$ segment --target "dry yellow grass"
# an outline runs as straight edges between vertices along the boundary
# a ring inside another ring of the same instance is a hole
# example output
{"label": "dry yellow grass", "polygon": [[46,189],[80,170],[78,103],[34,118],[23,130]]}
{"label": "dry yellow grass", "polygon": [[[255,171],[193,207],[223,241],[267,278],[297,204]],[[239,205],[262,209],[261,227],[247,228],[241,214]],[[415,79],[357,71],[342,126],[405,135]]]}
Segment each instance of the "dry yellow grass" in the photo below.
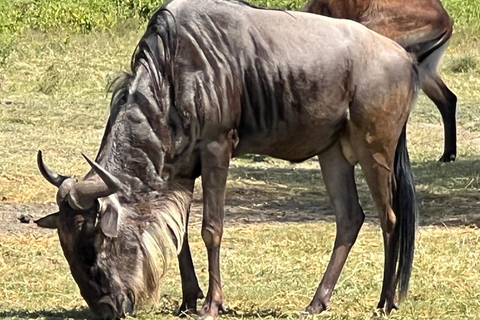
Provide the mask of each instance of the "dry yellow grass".
{"label": "dry yellow grass", "polygon": [[[333,223],[260,224],[226,227],[222,253],[223,281],[227,304],[232,311],[224,319],[281,317],[298,318],[299,314],[309,302],[327,265],[335,232]],[[394,312],[390,319],[476,319],[480,312],[480,250],[478,246],[480,232],[477,228],[454,227],[423,227],[418,234],[417,249],[410,294],[398,312]],[[30,234],[0,235],[0,318],[62,318],[66,317],[82,319],[91,317],[70,275],[56,237],[52,234]],[[333,308],[320,318],[328,319],[369,319],[374,315],[381,284],[383,265],[383,247],[378,225],[367,224],[363,229],[344,270],[332,299]],[[138,319],[175,318],[170,315],[178,305],[181,296],[179,273],[175,264],[167,274],[163,286],[163,295],[156,308],[146,307],[135,314]],[[207,284],[206,253],[197,227],[193,227],[191,244],[201,285],[205,289]]]}

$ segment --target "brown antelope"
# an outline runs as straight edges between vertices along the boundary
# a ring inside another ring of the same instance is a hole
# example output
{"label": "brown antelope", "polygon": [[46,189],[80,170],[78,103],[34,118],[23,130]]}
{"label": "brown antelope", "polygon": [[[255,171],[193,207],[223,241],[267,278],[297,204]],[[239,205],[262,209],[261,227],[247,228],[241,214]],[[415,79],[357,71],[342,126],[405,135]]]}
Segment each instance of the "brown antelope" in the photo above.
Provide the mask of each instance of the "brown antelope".
{"label": "brown antelope", "polygon": [[224,307],[220,270],[220,248],[223,232],[224,202],[229,162],[232,157],[248,153],[264,154],[297,163],[317,155],[336,216],[337,232],[332,256],[322,280],[306,311],[315,314],[327,309],[335,285],[364,220],[364,213],[359,203],[354,176],[354,164],[360,163],[378,211],[384,238],[385,258],[383,284],[379,306],[389,313],[395,306],[395,294],[398,286],[399,300],[406,296],[412,268],[417,214],[413,179],[406,144],[406,123],[416,96],[419,80],[418,69],[405,51],[398,44],[354,22],[304,13],[261,9],[238,0],[173,0],[164,5],[153,15],[132,59],[131,72],[118,82],[111,101],[111,111],[95,162],[86,158],[92,169],[81,181],[55,173],[46,166],[39,151],[38,165],[43,176],[59,189],[56,198],[60,211],[36,221],[39,226],[57,228],[64,253],[81,293],[93,311],[104,318],[120,317],[133,310],[134,305],[155,294],[167,266],[169,253],[178,254],[184,299],[178,311],[196,310],[197,299],[203,297],[193,266],[187,234],[188,214],[195,179],[201,175],[203,190],[203,222],[201,234],[207,248],[209,279],[207,295],[199,314],[203,317],[216,317]]}
{"label": "brown antelope", "polygon": [[434,102],[441,114],[444,124],[444,152],[439,161],[444,162],[454,161],[457,155],[456,134],[456,109],[457,97],[447,86],[443,81],[437,71],[438,64],[447,46],[453,30],[453,22],[439,0],[312,0],[302,9],[305,11],[335,18],[349,19],[358,22],[375,31],[399,43],[418,62],[424,78],[421,88],[430,99]]}

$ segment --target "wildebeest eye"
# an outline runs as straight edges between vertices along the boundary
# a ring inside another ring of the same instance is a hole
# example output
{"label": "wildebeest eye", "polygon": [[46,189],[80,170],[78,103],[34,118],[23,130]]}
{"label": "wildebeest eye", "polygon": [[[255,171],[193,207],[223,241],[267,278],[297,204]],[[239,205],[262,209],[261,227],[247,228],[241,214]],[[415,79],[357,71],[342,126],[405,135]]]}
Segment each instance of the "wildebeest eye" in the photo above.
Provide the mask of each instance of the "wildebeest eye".
{"label": "wildebeest eye", "polygon": [[84,223],[83,222],[82,231],[83,231],[89,235],[93,233],[95,230],[95,220],[91,219],[86,219]]}

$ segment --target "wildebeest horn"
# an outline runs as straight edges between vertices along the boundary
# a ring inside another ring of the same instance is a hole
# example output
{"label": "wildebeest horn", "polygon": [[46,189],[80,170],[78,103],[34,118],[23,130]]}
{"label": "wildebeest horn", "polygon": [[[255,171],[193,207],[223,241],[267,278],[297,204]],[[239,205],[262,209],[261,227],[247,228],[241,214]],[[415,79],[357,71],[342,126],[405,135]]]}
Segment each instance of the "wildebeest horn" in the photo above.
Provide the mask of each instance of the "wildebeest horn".
{"label": "wildebeest horn", "polygon": [[83,156],[101,180],[90,180],[80,181],[75,184],[74,189],[70,193],[71,204],[79,209],[87,210],[91,207],[96,199],[108,196],[120,190],[121,189],[121,185],[120,181],[95,162],[91,161],[88,157],[83,154],[81,155]]}
{"label": "wildebeest horn", "polygon": [[119,180],[95,162],[91,161],[87,156],[82,153],[82,155],[92,168],[103,181],[109,189],[110,190],[114,190],[110,192],[113,193],[121,189],[121,184]]}
{"label": "wildebeest horn", "polygon": [[47,181],[58,188],[58,187],[69,177],[58,174],[55,172],[49,169],[44,163],[42,157],[42,152],[43,151],[39,150],[37,156],[37,164],[42,175]]}

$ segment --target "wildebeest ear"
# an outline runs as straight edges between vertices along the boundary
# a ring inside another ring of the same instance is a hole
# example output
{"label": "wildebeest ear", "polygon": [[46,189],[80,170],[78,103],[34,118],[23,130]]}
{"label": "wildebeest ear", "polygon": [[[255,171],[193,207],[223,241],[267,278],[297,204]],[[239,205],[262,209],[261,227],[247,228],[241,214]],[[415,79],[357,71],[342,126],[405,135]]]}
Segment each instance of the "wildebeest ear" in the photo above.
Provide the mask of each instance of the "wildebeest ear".
{"label": "wildebeest ear", "polygon": [[114,238],[118,236],[118,211],[116,207],[111,205],[107,205],[105,212],[101,215],[100,222],[100,227],[104,235],[111,238]]}
{"label": "wildebeest ear", "polygon": [[35,221],[34,221],[39,227],[53,229],[58,229],[59,221],[59,212],[55,212],[57,213],[50,214],[46,216]]}

